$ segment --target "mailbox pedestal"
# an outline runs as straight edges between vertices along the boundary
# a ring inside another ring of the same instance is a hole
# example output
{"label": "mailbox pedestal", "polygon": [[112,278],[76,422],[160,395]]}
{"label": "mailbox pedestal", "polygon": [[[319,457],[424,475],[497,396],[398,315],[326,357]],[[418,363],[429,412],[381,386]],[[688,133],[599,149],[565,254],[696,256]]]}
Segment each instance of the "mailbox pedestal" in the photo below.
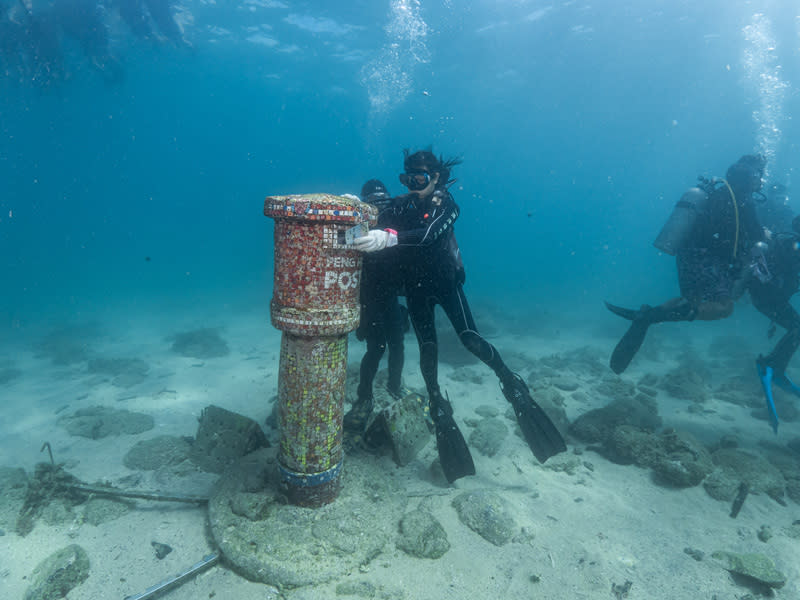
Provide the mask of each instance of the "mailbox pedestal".
{"label": "mailbox pedestal", "polygon": [[295,505],[317,507],[332,502],[338,495],[342,455],[342,423],[347,361],[347,334],[358,326],[360,309],[359,290],[361,255],[349,242],[344,232],[361,223],[376,223],[376,211],[371,205],[329,194],[302,195],[267,197],[263,213],[275,220],[274,249],[274,287],[270,310],[272,324],[282,331],[278,389],[280,437],[279,468],[289,501]]}

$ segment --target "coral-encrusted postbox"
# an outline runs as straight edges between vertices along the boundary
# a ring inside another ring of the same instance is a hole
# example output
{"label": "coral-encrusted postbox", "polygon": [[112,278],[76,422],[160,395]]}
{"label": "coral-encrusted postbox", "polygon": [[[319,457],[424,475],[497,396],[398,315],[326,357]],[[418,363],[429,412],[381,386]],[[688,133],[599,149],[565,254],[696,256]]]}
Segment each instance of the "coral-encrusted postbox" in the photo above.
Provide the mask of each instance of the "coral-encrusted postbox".
{"label": "coral-encrusted postbox", "polygon": [[278,389],[280,436],[279,467],[289,500],[292,504],[317,507],[333,501],[338,494],[342,455],[342,419],[347,359],[347,334],[358,326],[360,309],[359,290],[362,254],[351,245],[354,234],[347,231],[363,224],[375,224],[376,218],[375,207],[357,200],[326,194],[266,197],[263,214],[275,220],[274,247],[274,287],[270,310],[273,325],[282,331]]}

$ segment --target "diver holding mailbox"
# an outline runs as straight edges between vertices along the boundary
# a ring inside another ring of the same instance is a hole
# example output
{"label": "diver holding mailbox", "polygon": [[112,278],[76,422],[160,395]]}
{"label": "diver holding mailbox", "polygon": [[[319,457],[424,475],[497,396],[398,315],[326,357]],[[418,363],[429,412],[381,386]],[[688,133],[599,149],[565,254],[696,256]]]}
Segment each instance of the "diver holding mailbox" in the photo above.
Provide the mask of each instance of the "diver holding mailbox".
{"label": "diver holding mailbox", "polygon": [[499,379],[503,395],[512,405],[525,440],[538,460],[543,463],[550,457],[566,450],[566,444],[550,418],[532,398],[524,380],[506,366],[496,348],[479,334],[463,289],[465,274],[460,252],[454,233],[454,224],[461,211],[447,188],[455,181],[450,179],[451,169],[462,161],[458,159],[442,159],[428,149],[412,153],[404,151],[404,172],[400,176],[400,182],[409,190],[407,194],[394,199],[392,214],[385,229],[376,229],[354,240],[356,247],[365,252],[375,252],[396,246],[399,251],[399,266],[410,319],[418,340],[421,370],[429,396],[430,412],[434,424],[440,463],[446,479],[451,483],[462,477],[475,474],[475,467],[468,446],[453,416],[453,408],[448,398],[442,394],[438,381],[438,348],[434,317],[436,304],[441,306],[465,347],[495,372]]}

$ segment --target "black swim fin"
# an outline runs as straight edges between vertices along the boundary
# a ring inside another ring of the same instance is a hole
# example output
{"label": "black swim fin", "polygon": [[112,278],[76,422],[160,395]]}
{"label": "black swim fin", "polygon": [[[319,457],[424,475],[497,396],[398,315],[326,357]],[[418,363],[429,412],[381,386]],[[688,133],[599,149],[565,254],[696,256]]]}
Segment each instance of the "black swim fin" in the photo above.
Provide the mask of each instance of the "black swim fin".
{"label": "black swim fin", "polygon": [[531,397],[528,387],[518,374],[508,371],[507,375],[501,379],[501,386],[503,394],[512,405],[519,425],[524,437],[532,452],[539,462],[543,463],[549,458],[567,449],[564,439],[550,418],[544,411]]}
{"label": "black swim fin", "polygon": [[684,298],[677,298],[655,307],[644,304],[637,310],[623,308],[606,302],[606,307],[612,312],[624,318],[632,321],[628,330],[614,349],[610,362],[610,367],[616,374],[620,374],[626,369],[641,346],[650,325],[661,322],[692,321],[697,317],[698,309],[688,300]]}
{"label": "black swim fin", "polygon": [[646,336],[651,321],[643,318],[633,320],[628,330],[623,336],[615,347],[610,360],[610,366],[613,372],[617,374],[624,372],[640,348]]}
{"label": "black swim fin", "polygon": [[620,340],[612,353],[610,361],[610,367],[614,373],[619,374],[624,372],[642,345],[649,327],[654,321],[645,316],[652,311],[651,307],[645,305],[639,310],[624,308],[605,302],[606,307],[615,314],[631,321],[630,327]]}
{"label": "black swim fin", "polygon": [[635,309],[630,309],[614,305],[606,301],[604,301],[607,308],[611,312],[628,320],[634,320],[640,313],[640,311]]}
{"label": "black swim fin", "polygon": [[452,483],[462,477],[476,475],[475,466],[469,449],[466,442],[453,417],[453,411],[450,402],[439,394],[435,394],[430,397],[430,413],[434,424],[439,458],[442,469],[448,482]]}

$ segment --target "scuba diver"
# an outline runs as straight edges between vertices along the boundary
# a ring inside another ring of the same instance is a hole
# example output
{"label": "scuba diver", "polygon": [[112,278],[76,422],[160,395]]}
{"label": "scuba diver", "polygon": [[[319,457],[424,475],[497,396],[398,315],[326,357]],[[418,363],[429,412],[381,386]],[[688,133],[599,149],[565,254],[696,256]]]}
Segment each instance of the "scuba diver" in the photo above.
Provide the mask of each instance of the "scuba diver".
{"label": "scuba diver", "polygon": [[657,306],[642,305],[638,310],[619,307],[605,302],[610,311],[631,321],[631,325],[613,351],[610,361],[610,368],[619,375],[626,369],[643,342],[650,324],[671,321],[715,320],[727,318],[733,312],[734,302],[744,293],[750,273],[749,252],[763,237],[763,230],[757,218],[753,195],[761,190],[765,159],[760,155],[745,155],[728,168],[725,179],[700,180],[698,185],[683,194],[654,244],[658,249],[675,256],[681,295]]}
{"label": "scuba diver", "polygon": [[465,280],[464,268],[454,234],[454,224],[459,215],[459,208],[447,188],[455,181],[450,179],[451,170],[461,160],[437,158],[430,149],[412,153],[404,150],[404,173],[400,175],[400,182],[409,189],[408,194],[395,199],[389,228],[372,230],[366,235],[355,239],[355,244],[361,251],[374,252],[397,246],[400,250],[400,265],[409,314],[419,345],[421,370],[429,397],[430,414],[434,424],[440,463],[445,476],[450,483],[462,477],[475,474],[474,463],[466,442],[453,417],[453,409],[448,398],[442,395],[438,381],[438,351],[434,308],[438,304],[442,307],[464,346],[498,375],[503,394],[512,405],[524,437],[536,458],[542,462],[566,449],[566,444],[552,421],[531,397],[527,386],[521,377],[506,366],[496,348],[479,335],[462,286]]}
{"label": "scuba diver", "polygon": [[753,253],[754,275],[748,283],[748,290],[755,308],[786,331],[773,350],[766,356],[760,355],[756,361],[757,370],[766,398],[769,421],[776,434],[779,422],[772,392],[772,383],[800,397],[800,388],[789,379],[785,372],[790,360],[800,344],[800,314],[792,307],[790,300],[800,287],[800,217],[795,217],[792,222],[792,232],[774,234],[767,244],[759,244]]}
{"label": "scuba diver", "polygon": [[[360,377],[356,399],[351,409],[344,417],[344,429],[356,433],[363,433],[374,406],[373,383],[382,357],[388,346],[388,375],[387,390],[395,399],[401,396],[401,377],[404,360],[403,336],[409,330],[407,311],[398,301],[401,290],[398,248],[392,248],[376,254],[364,254],[360,287],[361,316],[356,335],[359,340],[366,341],[367,348],[360,365]],[[378,208],[378,227],[386,225],[392,210],[392,200],[385,186],[380,180],[371,179],[364,184],[361,191],[362,200]]]}

